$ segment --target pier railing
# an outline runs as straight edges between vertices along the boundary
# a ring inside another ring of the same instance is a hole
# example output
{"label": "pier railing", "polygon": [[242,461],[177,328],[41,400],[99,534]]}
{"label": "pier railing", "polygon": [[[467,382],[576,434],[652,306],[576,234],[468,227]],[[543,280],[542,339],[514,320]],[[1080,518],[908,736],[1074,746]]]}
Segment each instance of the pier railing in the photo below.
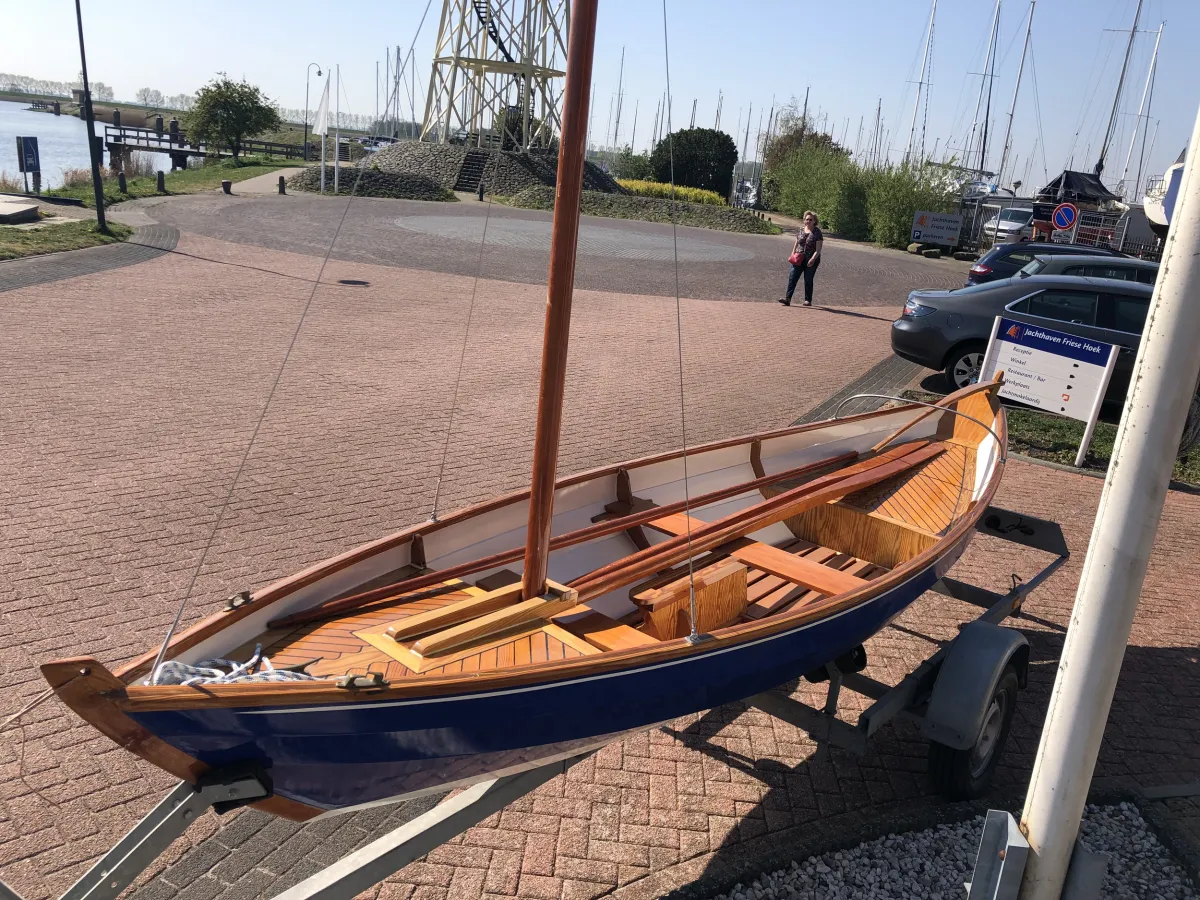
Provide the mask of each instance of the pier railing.
{"label": "pier railing", "polygon": [[[189,139],[186,132],[181,129],[175,131],[125,126],[111,126],[105,126],[104,141],[107,149],[111,152],[115,149],[126,149],[153,152],[159,152],[198,157],[202,156],[231,157],[233,153],[231,148],[218,142]],[[304,145],[249,139],[242,141],[241,153],[256,153],[287,158],[304,158]]]}

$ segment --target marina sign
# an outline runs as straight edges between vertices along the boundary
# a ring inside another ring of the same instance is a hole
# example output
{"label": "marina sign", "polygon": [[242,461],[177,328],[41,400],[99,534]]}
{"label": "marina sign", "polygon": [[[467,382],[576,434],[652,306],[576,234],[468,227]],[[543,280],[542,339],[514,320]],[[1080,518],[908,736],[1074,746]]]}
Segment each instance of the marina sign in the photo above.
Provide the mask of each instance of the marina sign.
{"label": "marina sign", "polygon": [[953,247],[958,244],[962,223],[962,215],[947,214],[924,211],[919,211],[914,214],[911,235],[912,241]]}
{"label": "marina sign", "polygon": [[981,369],[980,381],[991,380],[997,371],[1003,371],[1005,382],[999,392],[1000,396],[1059,415],[1085,422],[1085,434],[1074,465],[1081,467],[1119,351],[1115,345],[997,316]]}

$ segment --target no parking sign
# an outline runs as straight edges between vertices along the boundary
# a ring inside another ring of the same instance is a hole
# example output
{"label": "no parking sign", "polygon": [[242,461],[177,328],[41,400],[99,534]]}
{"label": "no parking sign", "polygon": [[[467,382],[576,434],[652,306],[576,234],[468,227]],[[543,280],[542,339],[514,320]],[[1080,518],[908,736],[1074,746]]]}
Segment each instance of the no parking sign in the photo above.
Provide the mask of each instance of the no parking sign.
{"label": "no parking sign", "polygon": [[1055,229],[1060,231],[1069,229],[1074,225],[1078,218],[1078,209],[1073,203],[1062,203],[1055,208],[1051,216],[1051,221]]}

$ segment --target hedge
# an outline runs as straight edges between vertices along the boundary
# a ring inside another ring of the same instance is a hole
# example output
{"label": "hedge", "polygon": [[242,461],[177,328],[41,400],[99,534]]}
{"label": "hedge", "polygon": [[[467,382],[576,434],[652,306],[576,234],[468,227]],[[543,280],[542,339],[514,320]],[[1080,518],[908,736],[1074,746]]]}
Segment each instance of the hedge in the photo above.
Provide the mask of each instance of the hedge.
{"label": "hedge", "polygon": [[951,212],[954,208],[954,195],[944,186],[936,183],[920,169],[903,165],[874,168],[859,167],[846,153],[825,146],[804,144],[767,174],[774,209],[795,217],[810,209],[817,213],[825,230],[849,239],[873,241],[883,246],[904,249],[909,242],[913,216],[916,211]]}
{"label": "hedge", "polygon": [[675,186],[672,194],[672,185],[660,182],[629,179],[618,179],[618,184],[629,192],[634,195],[677,200],[687,202],[722,206],[726,205],[724,197],[715,192],[703,189],[680,186]]}

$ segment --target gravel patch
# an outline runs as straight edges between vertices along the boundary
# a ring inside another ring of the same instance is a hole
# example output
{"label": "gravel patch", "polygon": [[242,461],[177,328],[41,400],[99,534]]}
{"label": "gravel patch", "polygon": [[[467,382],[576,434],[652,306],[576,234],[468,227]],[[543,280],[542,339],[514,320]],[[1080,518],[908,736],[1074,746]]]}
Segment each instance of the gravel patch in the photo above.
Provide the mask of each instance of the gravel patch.
{"label": "gravel patch", "polygon": [[[586,215],[656,222],[668,224],[673,221],[680,225],[751,234],[777,234],[780,230],[766,219],[760,219],[749,211],[744,209],[683,202],[640,196],[610,194],[584,190],[582,195],[581,212]],[[549,210],[554,208],[555,190],[549,187],[539,186],[523,190],[510,198],[511,205],[521,208]]]}
{"label": "gravel patch", "polygon": [[373,154],[370,163],[371,167],[385,173],[421,176],[449,190],[454,188],[467,153],[466,147],[454,145],[444,145],[411,141],[391,145]]}
{"label": "gravel patch", "polygon": [[[740,884],[714,900],[908,900],[915,897],[930,900],[961,900],[965,895],[963,884],[970,879],[984,821],[982,816],[972,820],[899,835],[891,834],[853,848],[793,862],[788,868],[760,876],[749,887]],[[1091,850],[1107,855],[1110,860],[1101,896],[1118,900],[1196,900],[1198,894],[1182,868],[1166,851],[1133,805],[1125,802],[1117,806],[1087,806],[1082,826],[1082,840]]]}
{"label": "gravel patch", "polygon": [[[532,152],[525,154],[490,152],[490,157],[485,167],[483,181],[489,193],[502,196],[512,196],[530,187],[556,187],[558,155]],[[626,194],[613,178],[593,163],[587,162],[585,166],[583,184],[585,191],[609,194]]]}
{"label": "gravel patch", "polygon": [[[468,148],[460,145],[447,145],[409,141],[392,145],[372,155],[370,164],[372,168],[398,175],[420,175],[448,189],[454,188],[467,157]],[[556,154],[545,152],[519,153],[471,150],[486,153],[483,171],[483,183],[488,193],[509,196],[533,186],[555,186],[558,160]],[[589,161],[585,166],[584,183],[586,190],[607,193],[621,193],[625,192],[611,176]]]}

